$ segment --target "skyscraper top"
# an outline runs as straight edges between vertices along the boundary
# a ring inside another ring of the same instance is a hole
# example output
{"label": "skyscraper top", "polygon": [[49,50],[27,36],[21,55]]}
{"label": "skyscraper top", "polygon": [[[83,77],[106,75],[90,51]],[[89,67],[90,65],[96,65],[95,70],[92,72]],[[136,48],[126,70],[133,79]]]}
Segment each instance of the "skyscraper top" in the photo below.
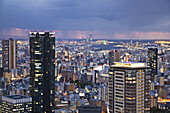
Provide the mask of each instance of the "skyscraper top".
{"label": "skyscraper top", "polygon": [[[44,35],[46,32],[39,31],[41,32],[33,31],[29,31],[29,36],[31,37],[37,34]],[[49,32],[50,35],[54,35],[56,33],[52,31]]]}
{"label": "skyscraper top", "polygon": [[146,63],[136,62],[114,62],[114,65],[111,66],[116,67],[123,67],[132,68],[136,68],[147,67]]}

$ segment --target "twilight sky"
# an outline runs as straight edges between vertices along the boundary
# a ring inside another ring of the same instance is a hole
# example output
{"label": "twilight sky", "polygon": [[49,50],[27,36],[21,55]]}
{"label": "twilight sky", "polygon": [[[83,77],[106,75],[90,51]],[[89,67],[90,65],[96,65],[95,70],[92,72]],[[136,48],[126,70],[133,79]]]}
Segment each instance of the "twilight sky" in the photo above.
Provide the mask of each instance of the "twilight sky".
{"label": "twilight sky", "polygon": [[0,38],[10,38],[8,37],[17,38],[21,38],[28,39],[28,31],[34,30],[42,31],[47,30],[52,31],[56,31],[56,37],[61,38],[63,34],[64,39],[69,38],[76,38],[87,37],[91,31],[96,39],[170,39],[170,0],[0,0]]}

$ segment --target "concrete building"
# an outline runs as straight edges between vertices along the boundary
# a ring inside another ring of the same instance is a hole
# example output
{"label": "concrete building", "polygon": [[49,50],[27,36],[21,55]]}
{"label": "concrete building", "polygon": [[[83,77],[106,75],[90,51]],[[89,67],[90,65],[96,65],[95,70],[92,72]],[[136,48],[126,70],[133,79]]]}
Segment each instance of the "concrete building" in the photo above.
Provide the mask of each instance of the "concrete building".
{"label": "concrete building", "polygon": [[109,72],[110,76],[109,85],[109,112],[112,113],[118,112],[125,113],[129,113],[133,112],[140,113],[146,113],[150,112],[150,81],[149,83],[150,77],[150,72],[151,70],[147,67],[145,63],[129,62],[115,62],[115,64],[111,66],[110,67]]}
{"label": "concrete building", "polygon": [[1,106],[2,108],[0,112],[3,113],[32,113],[32,106],[31,108],[32,104],[32,98],[28,96],[16,95],[12,95],[8,96],[2,96],[2,106]]}
{"label": "concrete building", "polygon": [[77,113],[102,113],[102,107],[100,106],[78,106],[77,109]]}
{"label": "concrete building", "polygon": [[3,67],[5,72],[8,72],[12,69],[16,69],[17,67],[17,41],[12,39],[11,37],[9,40],[2,40],[2,58],[3,56],[2,65]]}

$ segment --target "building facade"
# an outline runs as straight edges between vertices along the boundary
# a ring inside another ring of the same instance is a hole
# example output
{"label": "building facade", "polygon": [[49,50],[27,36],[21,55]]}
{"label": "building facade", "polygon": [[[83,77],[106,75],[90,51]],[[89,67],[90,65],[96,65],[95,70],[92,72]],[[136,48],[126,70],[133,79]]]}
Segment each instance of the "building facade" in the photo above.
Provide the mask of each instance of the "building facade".
{"label": "building facade", "polygon": [[100,106],[77,106],[77,113],[102,113],[102,107]]}
{"label": "building facade", "polygon": [[118,50],[114,50],[114,62],[120,62],[120,52]]}
{"label": "building facade", "polygon": [[146,65],[145,67],[145,63],[139,63],[121,62],[115,62],[115,64],[111,66],[110,65],[109,73],[110,77],[109,84],[109,113],[149,113],[150,111],[150,71],[151,71]]}
{"label": "building facade", "polygon": [[2,63],[2,67],[3,67],[5,72],[8,72],[12,69],[16,69],[17,67],[17,41],[12,39],[11,37],[9,40],[2,40],[2,56],[3,58]]}
{"label": "building facade", "polygon": [[113,65],[114,63],[114,51],[110,51],[109,54],[109,65]]}
{"label": "building facade", "polygon": [[151,80],[153,81],[154,80],[154,76],[158,74],[158,49],[156,48],[148,48],[148,55],[147,62],[148,66],[152,69],[152,73]]}
{"label": "building facade", "polygon": [[115,61],[116,62],[120,62],[120,52],[116,50],[113,50],[109,52],[109,65],[113,65]]}
{"label": "building facade", "polygon": [[54,112],[55,86],[55,41],[54,32],[31,32],[29,33],[30,51],[30,93],[32,97],[33,100],[32,103],[33,112],[38,113],[50,113]]}
{"label": "building facade", "polygon": [[28,96],[18,95],[11,95],[7,96],[2,96],[2,103],[0,111],[2,113],[32,113],[32,106],[31,108],[32,104],[32,98]]}

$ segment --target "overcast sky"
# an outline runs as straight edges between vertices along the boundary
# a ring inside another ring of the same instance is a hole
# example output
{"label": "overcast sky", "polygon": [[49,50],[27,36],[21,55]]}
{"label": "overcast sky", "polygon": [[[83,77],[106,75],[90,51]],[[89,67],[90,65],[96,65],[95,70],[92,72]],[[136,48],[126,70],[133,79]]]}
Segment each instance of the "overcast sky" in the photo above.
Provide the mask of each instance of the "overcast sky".
{"label": "overcast sky", "polygon": [[36,30],[40,31],[47,30],[52,31],[56,31],[56,37],[61,39],[62,35],[66,38],[81,38],[82,36],[87,37],[91,31],[96,39],[170,39],[170,0],[0,0],[0,38],[10,38],[8,37],[17,38],[28,38],[28,31]]}

